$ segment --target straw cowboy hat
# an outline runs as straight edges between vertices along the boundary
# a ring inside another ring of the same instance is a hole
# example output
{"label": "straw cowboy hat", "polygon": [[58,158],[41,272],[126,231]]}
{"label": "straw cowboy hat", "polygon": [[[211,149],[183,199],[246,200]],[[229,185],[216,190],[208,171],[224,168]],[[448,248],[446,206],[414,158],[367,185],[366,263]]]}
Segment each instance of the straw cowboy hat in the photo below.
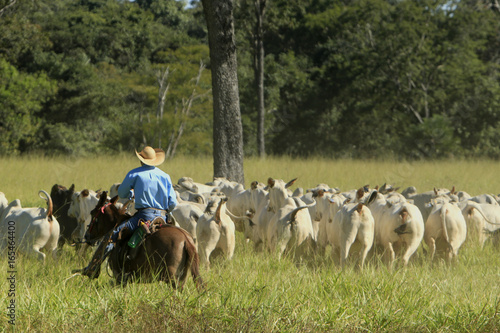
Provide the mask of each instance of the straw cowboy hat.
{"label": "straw cowboy hat", "polygon": [[135,151],[136,154],[140,161],[147,165],[151,166],[155,166],[159,165],[163,163],[165,159],[165,152],[161,149],[157,148],[153,148],[149,146],[147,146],[140,152]]}

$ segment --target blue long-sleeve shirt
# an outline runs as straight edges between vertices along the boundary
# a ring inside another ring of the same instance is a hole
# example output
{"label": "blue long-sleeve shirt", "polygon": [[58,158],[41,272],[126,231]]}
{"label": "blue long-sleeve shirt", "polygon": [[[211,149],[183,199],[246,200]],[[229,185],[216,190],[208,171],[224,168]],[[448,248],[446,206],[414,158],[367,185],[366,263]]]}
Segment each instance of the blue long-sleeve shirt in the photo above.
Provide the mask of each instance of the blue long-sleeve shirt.
{"label": "blue long-sleeve shirt", "polygon": [[144,165],[129,171],[120,185],[118,189],[118,195],[122,198],[128,198],[135,197],[135,209],[148,208],[154,208],[172,211],[177,204],[176,195],[173,188],[171,180],[169,175],[158,168],[153,166]]}

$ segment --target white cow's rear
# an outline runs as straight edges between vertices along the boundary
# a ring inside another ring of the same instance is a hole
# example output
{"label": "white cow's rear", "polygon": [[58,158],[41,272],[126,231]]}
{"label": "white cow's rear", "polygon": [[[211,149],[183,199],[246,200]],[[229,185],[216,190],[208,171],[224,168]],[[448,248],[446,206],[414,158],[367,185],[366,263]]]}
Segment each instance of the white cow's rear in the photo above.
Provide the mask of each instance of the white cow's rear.
{"label": "white cow's rear", "polygon": [[444,252],[446,258],[449,262],[458,255],[458,250],[465,241],[467,231],[466,222],[459,207],[450,203],[446,203],[442,204],[435,204],[425,224],[424,240],[429,249],[431,260],[437,252]]}
{"label": "white cow's rear", "polygon": [[400,249],[404,249],[402,257],[403,264],[406,266],[410,258],[417,250],[423,238],[424,232],[424,224],[421,212],[416,206],[407,202],[386,206],[388,207],[382,213],[378,221],[375,221],[375,244],[383,248],[388,258],[387,263],[391,268],[396,258],[396,252]]}
{"label": "white cow's rear", "polygon": [[47,209],[35,207],[36,208],[22,208],[19,199],[15,200],[7,206],[2,214],[3,218],[0,222],[0,232],[1,238],[0,247],[0,251],[4,251],[8,246],[12,245],[13,239],[16,250],[29,256],[34,256],[40,260],[44,261],[46,256],[39,250],[44,249],[50,252],[55,260],[60,230],[59,224],[52,214],[53,207],[51,199],[49,194],[43,190],[38,193],[44,195],[43,199],[47,200]]}
{"label": "white cow's rear", "polygon": [[329,241],[332,245],[333,252],[340,252],[340,261],[343,268],[352,248],[356,247],[360,249],[360,267],[363,268],[365,260],[369,251],[372,247],[374,239],[374,219],[370,210],[362,203],[347,203],[336,213],[334,218],[327,229]]}

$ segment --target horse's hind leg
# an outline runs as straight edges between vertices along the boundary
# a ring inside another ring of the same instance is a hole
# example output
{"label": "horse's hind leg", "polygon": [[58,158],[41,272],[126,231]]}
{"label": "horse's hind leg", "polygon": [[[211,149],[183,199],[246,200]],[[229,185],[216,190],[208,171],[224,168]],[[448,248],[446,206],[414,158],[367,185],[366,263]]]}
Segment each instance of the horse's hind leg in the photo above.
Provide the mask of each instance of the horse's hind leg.
{"label": "horse's hind leg", "polygon": [[130,273],[124,273],[123,271],[116,275],[116,284],[121,286],[124,287],[127,285],[130,275]]}
{"label": "horse's hind leg", "polygon": [[165,283],[169,283],[173,289],[178,289],[182,290],[182,285],[180,286],[179,287],[177,282],[176,275],[176,271],[173,267],[169,266],[168,266],[166,271],[164,271],[162,278],[162,279]]}

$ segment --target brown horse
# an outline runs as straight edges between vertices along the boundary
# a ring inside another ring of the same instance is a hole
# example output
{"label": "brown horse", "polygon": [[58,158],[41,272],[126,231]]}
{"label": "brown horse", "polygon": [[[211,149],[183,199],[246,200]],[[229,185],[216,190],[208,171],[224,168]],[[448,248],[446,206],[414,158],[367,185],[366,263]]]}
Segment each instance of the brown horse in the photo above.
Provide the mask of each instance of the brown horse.
{"label": "brown horse", "polygon": [[[144,282],[149,282],[157,279],[171,284],[175,288],[182,289],[186,279],[189,269],[198,290],[202,290],[204,286],[199,270],[199,256],[193,240],[189,233],[182,229],[174,226],[166,226],[147,236],[133,258],[127,257],[128,249],[127,241],[132,232],[126,227],[121,230],[114,248],[109,255],[108,263],[118,283],[126,283],[129,277],[140,278]],[[104,237],[103,241],[107,243],[114,228],[125,221],[129,216],[115,206],[118,196],[113,198],[107,203],[107,193],[104,192],[95,208],[91,212],[92,219],[85,236],[86,242],[91,243]]]}

